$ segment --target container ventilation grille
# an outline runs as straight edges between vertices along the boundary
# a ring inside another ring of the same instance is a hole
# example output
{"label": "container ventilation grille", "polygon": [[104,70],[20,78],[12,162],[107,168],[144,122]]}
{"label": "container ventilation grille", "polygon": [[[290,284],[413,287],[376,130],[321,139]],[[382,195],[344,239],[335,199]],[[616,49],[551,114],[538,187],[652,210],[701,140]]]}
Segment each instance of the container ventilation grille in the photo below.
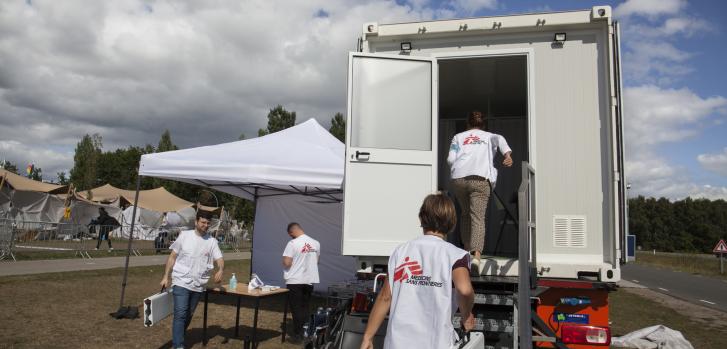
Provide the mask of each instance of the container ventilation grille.
{"label": "container ventilation grille", "polygon": [[586,248],[586,233],[587,229],[586,218],[585,216],[568,215],[555,215],[553,218],[553,243],[554,247],[565,247]]}

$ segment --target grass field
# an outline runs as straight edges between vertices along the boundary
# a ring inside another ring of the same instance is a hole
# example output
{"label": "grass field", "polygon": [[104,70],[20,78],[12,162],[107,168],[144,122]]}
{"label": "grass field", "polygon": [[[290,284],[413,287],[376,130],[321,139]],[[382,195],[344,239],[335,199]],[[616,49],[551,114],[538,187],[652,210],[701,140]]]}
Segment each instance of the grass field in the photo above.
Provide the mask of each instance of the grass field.
{"label": "grass field", "polygon": [[667,253],[663,253],[657,252],[656,256],[651,252],[637,252],[636,263],[671,269],[684,272],[725,279],[727,280],[727,256],[725,256],[725,268],[726,274],[720,274],[720,270],[719,259],[711,255],[697,254]]}
{"label": "grass field", "polygon": [[610,294],[609,302],[612,322],[611,327],[613,336],[620,336],[641,328],[660,324],[681,332],[692,344],[694,348],[714,349],[727,348],[727,314],[674,299],[668,296],[641,289],[626,289],[622,288]]}
{"label": "grass field", "polygon": [[[0,309],[4,309],[0,321],[0,348],[170,348],[171,318],[151,328],[144,328],[141,320],[116,320],[107,315],[118,307],[122,269],[5,277],[0,280]],[[613,336],[660,323],[681,332],[698,348],[727,348],[727,320],[723,313],[706,317],[699,306],[686,307],[679,303],[669,303],[649,294],[638,294],[636,290],[621,289],[611,294],[610,303]],[[209,348],[230,348],[242,346],[242,340],[233,338],[235,308],[224,299],[216,299],[209,307]],[[126,305],[140,305],[143,298],[156,292],[162,271],[162,266],[130,268]],[[290,344],[283,345],[279,342],[282,304],[278,301],[263,306],[260,317],[261,348],[296,348]],[[188,339],[193,348],[201,348],[202,305],[200,304],[188,332]],[[226,279],[234,271],[240,276],[247,275],[248,261],[229,261],[226,266]],[[252,320],[252,309],[245,305],[241,313],[242,335],[248,334]],[[724,317],[716,322],[715,317]]]}

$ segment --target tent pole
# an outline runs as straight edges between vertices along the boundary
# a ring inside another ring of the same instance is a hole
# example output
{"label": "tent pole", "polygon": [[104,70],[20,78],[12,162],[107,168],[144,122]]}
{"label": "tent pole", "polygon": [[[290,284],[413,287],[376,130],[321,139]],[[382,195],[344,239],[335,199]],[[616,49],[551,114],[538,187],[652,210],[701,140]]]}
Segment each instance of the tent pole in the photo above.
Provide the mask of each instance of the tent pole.
{"label": "tent pole", "polygon": [[[255,217],[253,217],[253,227],[251,233],[251,239],[250,260],[250,280],[252,279],[253,269],[253,258],[254,248],[255,232],[254,234],[256,224],[254,223],[255,221]],[[253,200],[253,205],[255,208],[255,214],[256,216],[257,208],[258,192],[258,188],[256,187],[254,191]]]}
{"label": "tent pole", "polygon": [[125,260],[124,275],[122,283],[122,287],[120,299],[120,303],[119,308],[123,307],[125,294],[125,289],[127,284],[128,270],[133,238],[133,235],[136,215],[139,196],[141,177],[137,169],[137,179],[135,195],[134,203],[134,207],[132,211],[132,216],[131,229],[129,235],[129,240],[127,248],[127,255]]}

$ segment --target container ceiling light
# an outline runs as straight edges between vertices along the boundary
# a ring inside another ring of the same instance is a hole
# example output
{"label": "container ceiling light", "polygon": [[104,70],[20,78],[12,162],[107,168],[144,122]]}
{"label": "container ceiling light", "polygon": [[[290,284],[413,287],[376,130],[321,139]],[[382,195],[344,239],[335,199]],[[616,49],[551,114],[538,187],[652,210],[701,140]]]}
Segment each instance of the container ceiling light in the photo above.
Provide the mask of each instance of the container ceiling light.
{"label": "container ceiling light", "polygon": [[554,42],[562,44],[563,43],[566,41],[566,33],[555,33],[554,38]]}

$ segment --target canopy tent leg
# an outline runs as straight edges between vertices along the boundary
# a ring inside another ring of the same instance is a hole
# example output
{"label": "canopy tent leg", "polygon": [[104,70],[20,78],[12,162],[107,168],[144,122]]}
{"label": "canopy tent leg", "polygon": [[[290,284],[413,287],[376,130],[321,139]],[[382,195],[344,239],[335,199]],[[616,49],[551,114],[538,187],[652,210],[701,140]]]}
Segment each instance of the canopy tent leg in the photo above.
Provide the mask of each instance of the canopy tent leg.
{"label": "canopy tent leg", "polygon": [[[249,280],[252,280],[253,268],[253,262],[254,244],[255,236],[256,236],[254,232],[255,230],[256,224],[254,224],[255,220],[255,217],[253,217],[253,227],[251,233],[250,232],[251,237],[250,260],[250,276]],[[253,201],[253,205],[255,208],[255,215],[257,215],[258,210],[257,206],[258,198],[258,188],[254,189]]]}
{"label": "canopy tent leg", "polygon": [[130,228],[129,239],[127,249],[127,253],[125,261],[124,273],[121,292],[119,309],[116,314],[122,313],[124,307],[125,289],[127,284],[129,261],[132,249],[133,236],[135,225],[135,221],[139,196],[141,177],[137,169],[137,178],[136,189],[135,194],[134,205],[132,212],[132,220]]}

